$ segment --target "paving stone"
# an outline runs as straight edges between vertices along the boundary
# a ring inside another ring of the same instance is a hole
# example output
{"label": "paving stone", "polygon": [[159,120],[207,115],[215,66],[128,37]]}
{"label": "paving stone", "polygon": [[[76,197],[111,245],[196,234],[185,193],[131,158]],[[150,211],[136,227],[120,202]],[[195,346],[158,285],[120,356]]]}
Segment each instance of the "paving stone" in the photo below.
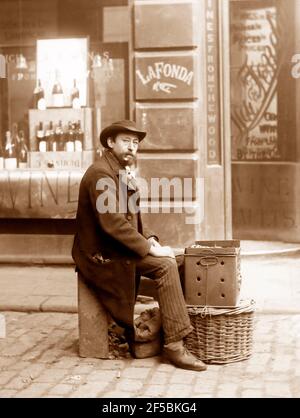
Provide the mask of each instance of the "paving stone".
{"label": "paving stone", "polygon": [[167,372],[162,372],[156,371],[158,372],[154,372],[149,381],[149,384],[155,385],[159,385],[159,386],[167,384],[170,378],[170,377]]}
{"label": "paving stone", "polygon": [[21,359],[15,360],[15,362],[10,366],[10,370],[21,371],[22,371],[31,365],[32,363],[28,361],[23,361],[23,356]]}
{"label": "paving stone", "polygon": [[18,398],[37,398],[42,397],[42,396],[51,386],[51,384],[45,383],[32,383],[29,387],[19,392],[18,393],[16,396]]}
{"label": "paving stone", "polygon": [[269,361],[271,360],[271,355],[266,353],[260,353],[252,356],[252,358],[248,360],[248,364],[251,365],[264,365]]}
{"label": "paving stone", "polygon": [[130,363],[124,360],[123,361],[111,360],[88,359],[87,359],[84,359],[84,361],[88,363],[92,361],[93,361],[95,365],[103,370],[117,370],[122,369],[132,363]]}
{"label": "paving stone", "polygon": [[262,390],[254,389],[246,389],[248,390],[243,390],[241,396],[243,398],[264,398],[263,392]]}
{"label": "paving stone", "polygon": [[222,383],[224,384],[220,384],[218,389],[217,392],[217,397],[226,398],[228,397],[235,398],[237,397],[237,395],[239,387],[238,385],[229,384],[227,383]]}
{"label": "paving stone", "polygon": [[249,374],[254,375],[259,375],[263,374],[266,370],[266,368],[264,364],[249,364],[246,369],[246,372],[249,376]]}
{"label": "paving stone", "polygon": [[32,383],[32,379],[29,377],[15,376],[13,379],[6,383],[6,388],[9,389],[18,390],[22,390],[28,386],[29,386],[30,383]]}
{"label": "paving stone", "polygon": [[116,370],[110,370],[112,371],[107,370],[107,371],[100,370],[96,370],[87,376],[87,380],[90,381],[97,381],[99,382],[104,381],[111,382],[115,380],[120,373]]}
{"label": "paving stone", "polygon": [[43,383],[52,382],[58,382],[64,379],[66,375],[67,375],[69,370],[67,369],[44,369],[44,371],[38,376],[35,379],[36,382],[45,382]]}
{"label": "paving stone", "polygon": [[52,350],[48,350],[42,354],[39,358],[38,361],[42,363],[51,363],[57,360],[58,360],[65,354],[64,351]]}
{"label": "paving stone", "polygon": [[149,384],[143,394],[144,394],[145,397],[157,397],[159,398],[164,397],[164,394],[166,390],[165,383],[160,384]]}
{"label": "paving stone", "polygon": [[15,340],[16,339],[7,339],[6,344],[1,350],[1,345],[0,348],[1,352],[1,356],[13,357],[17,357],[22,355],[27,351],[32,348],[32,344],[25,344]]}
{"label": "paving stone", "polygon": [[11,365],[15,363],[15,360],[11,358],[5,357],[0,356],[0,371],[3,370],[4,370]]}
{"label": "paving stone", "polygon": [[300,377],[300,363],[296,363],[298,364],[294,365],[294,370],[295,376]]}
{"label": "paving stone", "polygon": [[272,344],[268,342],[260,343],[262,342],[257,342],[254,344],[253,351],[255,353],[270,353],[272,350]]}
{"label": "paving stone", "polygon": [[122,377],[126,378],[139,379],[146,379],[148,376],[151,370],[150,368],[130,367],[129,367],[122,372]]}
{"label": "paving stone", "polygon": [[202,380],[198,378],[199,379],[195,381],[197,382],[193,385],[193,389],[195,393],[207,393],[214,390],[217,386],[217,380],[211,381]]}
{"label": "paving stone", "polygon": [[51,388],[51,389],[48,393],[49,396],[55,395],[55,396],[59,395],[63,396],[68,394],[72,392],[73,388],[72,385],[64,384],[59,384]]}
{"label": "paving stone", "polygon": [[50,365],[54,368],[64,368],[62,369],[68,368],[72,368],[78,365],[80,365],[81,359],[78,357],[61,357],[55,361]]}
{"label": "paving stone", "polygon": [[290,356],[281,355],[280,357],[273,362],[272,363],[271,370],[274,372],[283,372],[285,373],[290,370],[292,363],[292,357]]}
{"label": "paving stone", "polygon": [[199,398],[204,399],[209,398],[213,398],[217,397],[215,396],[211,393],[206,393],[200,394],[200,393],[198,394],[193,394],[192,397],[195,398]]}
{"label": "paving stone", "polygon": [[186,370],[176,369],[174,373],[170,379],[170,383],[180,383],[184,382],[186,384],[191,384],[196,380],[197,376],[198,373],[196,372]]}
{"label": "paving stone", "polygon": [[192,387],[189,385],[169,384],[167,388],[166,395],[167,398],[180,398],[189,397],[191,392],[192,392]]}
{"label": "paving stone", "polygon": [[45,343],[52,345],[52,344],[56,344],[67,337],[67,333],[65,330],[55,329],[52,332],[47,335],[45,339]]}
{"label": "paving stone", "polygon": [[140,391],[142,390],[144,384],[143,381],[136,381],[133,379],[123,379],[118,383],[116,385],[116,390],[127,392],[131,392],[136,394]]}
{"label": "paving stone", "polygon": [[292,395],[290,388],[288,383],[270,382],[266,387],[266,395],[272,397],[281,397],[279,398],[285,397],[290,398]]}
{"label": "paving stone", "polygon": [[289,375],[289,374],[280,373],[268,372],[270,373],[266,373],[263,377],[262,375],[262,381],[266,384],[268,384],[277,382],[286,384],[288,383]]}
{"label": "paving stone", "polygon": [[95,372],[95,367],[92,365],[76,365],[72,370],[72,374],[76,375],[81,374],[91,374],[94,370]]}
{"label": "paving stone", "polygon": [[18,372],[14,371],[11,371],[11,370],[9,371],[4,371],[0,372],[0,388],[5,386],[7,382],[13,378],[16,374]]}
{"label": "paving stone", "polygon": [[29,331],[25,328],[18,328],[20,329],[8,330],[7,329],[7,333],[10,335],[13,335],[15,339],[16,338],[17,338],[23,335]]}
{"label": "paving stone", "polygon": [[31,361],[36,360],[42,355],[42,351],[39,349],[37,350],[35,346],[34,349],[32,351],[28,351],[27,353],[22,356],[22,360],[27,361],[25,360]]}
{"label": "paving stone", "polygon": [[252,379],[246,380],[246,379],[241,382],[241,387],[246,390],[247,389],[252,390],[256,390],[263,389],[265,385],[263,381],[262,380],[258,380],[258,378],[254,379]]}
{"label": "paving stone", "polygon": [[109,385],[109,382],[90,382],[86,384],[81,386],[73,392],[71,393],[69,397],[72,398],[94,398],[100,396],[101,393],[106,390]]}
{"label": "paving stone", "polygon": [[10,398],[14,397],[17,392],[16,390],[0,389],[0,398]]}
{"label": "paving stone", "polygon": [[19,373],[19,376],[28,377],[35,379],[45,370],[46,366],[45,364],[33,363],[34,364],[29,364],[28,366],[23,368]]}
{"label": "paving stone", "polygon": [[135,395],[134,394],[129,392],[115,391],[108,391],[110,392],[106,392],[104,397],[107,398],[131,398]]}

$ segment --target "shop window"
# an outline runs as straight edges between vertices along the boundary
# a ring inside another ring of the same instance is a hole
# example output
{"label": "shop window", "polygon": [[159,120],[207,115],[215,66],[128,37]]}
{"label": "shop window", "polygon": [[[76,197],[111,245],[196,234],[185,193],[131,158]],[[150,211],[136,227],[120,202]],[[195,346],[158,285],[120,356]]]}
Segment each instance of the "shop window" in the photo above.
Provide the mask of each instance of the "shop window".
{"label": "shop window", "polygon": [[294,161],[296,158],[297,131],[296,120],[296,81],[292,74],[292,59],[295,49],[296,20],[295,16],[298,0],[278,0],[244,1],[231,1],[230,16],[231,54],[231,106],[232,160],[237,161]]}
{"label": "shop window", "polygon": [[[44,135],[59,127],[59,120],[63,119],[62,126],[66,140],[72,129],[75,133],[80,119],[84,137],[90,136],[88,141],[83,142],[82,152],[88,151],[85,156],[75,157],[70,156],[66,159],[75,161],[71,167],[65,160],[66,168],[84,168],[96,158],[99,133],[102,127],[116,120],[129,117],[129,80],[128,57],[129,23],[129,12],[127,0],[43,0],[2,0],[0,6],[0,154],[6,145],[8,131],[12,137],[16,134],[24,139],[29,154],[27,168],[37,168],[36,155],[29,155],[34,152],[63,151],[43,146],[39,149],[40,121]],[[64,77],[59,80],[65,97],[63,101],[53,102],[51,95],[54,89],[49,84],[54,84],[54,80],[40,80],[37,71],[37,40],[53,39],[63,43],[63,39],[88,39],[86,76],[87,92],[83,92],[78,81],[77,86],[85,100],[81,100],[80,109],[73,109],[70,99],[72,80],[64,84]],[[63,168],[52,164],[53,160],[45,162],[45,153],[40,158],[40,168]],[[40,108],[37,103],[37,88],[45,91],[45,101]],[[120,21],[124,21],[125,25],[118,31]],[[74,123],[73,129],[68,127],[68,122]],[[65,143],[64,152],[70,152],[71,148],[67,149]],[[26,165],[19,165],[19,156],[16,169]]]}

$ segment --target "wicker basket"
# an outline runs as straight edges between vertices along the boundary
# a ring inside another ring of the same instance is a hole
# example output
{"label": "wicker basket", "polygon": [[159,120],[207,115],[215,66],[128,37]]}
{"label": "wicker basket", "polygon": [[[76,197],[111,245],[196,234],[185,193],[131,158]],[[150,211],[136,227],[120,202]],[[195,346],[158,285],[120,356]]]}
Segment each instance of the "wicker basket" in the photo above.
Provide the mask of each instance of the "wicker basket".
{"label": "wicker basket", "polygon": [[252,355],[255,302],[252,300],[240,301],[239,306],[229,309],[194,306],[188,306],[188,311],[191,322],[195,330],[187,336],[185,340],[185,344],[190,351],[198,358],[207,363],[223,364],[227,363],[236,362],[248,359]]}

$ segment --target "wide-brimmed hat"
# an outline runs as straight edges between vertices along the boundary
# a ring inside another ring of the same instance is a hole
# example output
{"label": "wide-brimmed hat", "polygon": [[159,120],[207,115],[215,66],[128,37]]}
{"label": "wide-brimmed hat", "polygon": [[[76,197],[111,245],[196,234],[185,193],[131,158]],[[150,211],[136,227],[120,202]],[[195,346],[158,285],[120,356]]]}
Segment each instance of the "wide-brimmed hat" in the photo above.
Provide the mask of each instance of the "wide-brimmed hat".
{"label": "wide-brimmed hat", "polygon": [[120,121],[113,123],[109,126],[102,130],[102,131],[100,135],[100,141],[102,145],[106,148],[108,147],[107,144],[107,139],[114,136],[119,133],[124,132],[130,132],[134,133],[138,136],[139,140],[140,141],[144,139],[147,133],[137,128],[136,124],[134,121],[126,120],[122,120],[124,121]]}

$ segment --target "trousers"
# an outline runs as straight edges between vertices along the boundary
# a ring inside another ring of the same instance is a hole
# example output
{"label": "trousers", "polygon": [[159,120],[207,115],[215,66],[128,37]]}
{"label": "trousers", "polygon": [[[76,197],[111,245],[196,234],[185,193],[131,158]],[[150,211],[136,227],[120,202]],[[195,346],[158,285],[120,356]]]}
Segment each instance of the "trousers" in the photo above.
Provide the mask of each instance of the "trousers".
{"label": "trousers", "polygon": [[180,257],[177,257],[176,260],[168,257],[155,257],[148,255],[136,262],[136,273],[147,278],[154,280],[157,291],[163,331],[164,337],[164,343],[167,344],[181,340],[193,330],[187,311],[186,305],[183,294],[178,267],[178,263],[180,264]]}

